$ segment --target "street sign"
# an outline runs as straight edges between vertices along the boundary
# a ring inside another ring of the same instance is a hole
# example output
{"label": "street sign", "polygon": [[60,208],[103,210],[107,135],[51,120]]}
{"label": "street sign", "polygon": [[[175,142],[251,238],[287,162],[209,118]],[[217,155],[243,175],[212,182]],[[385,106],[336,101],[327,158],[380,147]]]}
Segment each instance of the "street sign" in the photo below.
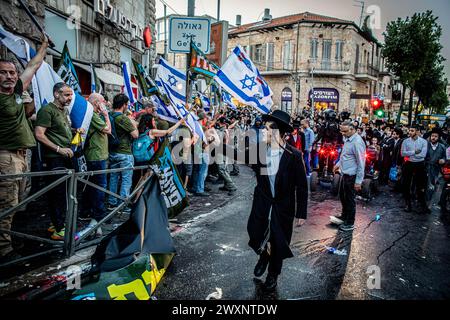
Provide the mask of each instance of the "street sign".
{"label": "street sign", "polygon": [[190,53],[190,40],[191,38],[199,49],[206,54],[210,52],[210,35],[211,23],[209,19],[204,17],[171,16],[169,22],[169,51],[175,53]]}

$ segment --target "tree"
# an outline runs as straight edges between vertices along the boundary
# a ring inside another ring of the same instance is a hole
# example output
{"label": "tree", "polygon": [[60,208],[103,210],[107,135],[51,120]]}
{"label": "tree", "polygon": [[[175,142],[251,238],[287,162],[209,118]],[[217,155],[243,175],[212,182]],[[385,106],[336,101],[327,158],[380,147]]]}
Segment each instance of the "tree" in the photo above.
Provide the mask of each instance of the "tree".
{"label": "tree", "polygon": [[400,18],[394,21],[388,23],[386,30],[383,34],[385,37],[385,44],[383,48],[383,55],[386,59],[386,66],[390,70],[398,77],[400,82],[403,86],[402,100],[398,117],[396,122],[399,122],[400,116],[404,108],[404,99],[406,88],[410,88],[410,95],[408,113],[408,122],[411,123],[412,119],[413,96],[417,81],[433,68],[436,64],[440,65],[443,59],[440,53],[442,46],[440,43],[440,38],[442,34],[442,28],[436,22],[438,18],[432,15],[432,11],[429,10],[424,13],[415,13],[411,18],[407,17],[404,21]]}
{"label": "tree", "polygon": [[[434,103],[438,103],[439,100],[436,100],[436,95],[439,95],[442,90],[445,94],[446,86],[446,81],[444,78],[444,66],[441,64],[436,64],[426,72],[425,71],[422,75],[415,83],[414,91],[417,93],[420,102],[427,108],[431,109],[431,104],[434,96]],[[416,107],[416,117],[418,112]]]}

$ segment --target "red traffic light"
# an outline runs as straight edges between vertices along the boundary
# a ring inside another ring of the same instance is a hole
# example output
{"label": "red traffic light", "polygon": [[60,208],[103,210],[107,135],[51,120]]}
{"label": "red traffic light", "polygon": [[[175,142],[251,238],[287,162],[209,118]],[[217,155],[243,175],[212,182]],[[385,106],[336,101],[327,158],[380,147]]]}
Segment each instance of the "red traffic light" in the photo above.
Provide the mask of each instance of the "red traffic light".
{"label": "red traffic light", "polygon": [[150,48],[152,41],[152,39],[151,30],[149,26],[146,26],[144,29],[143,34],[144,44],[146,48]]}
{"label": "red traffic light", "polygon": [[371,99],[371,108],[372,106],[373,110],[375,110],[379,108],[383,107],[383,101],[378,98],[373,98],[375,99]]}

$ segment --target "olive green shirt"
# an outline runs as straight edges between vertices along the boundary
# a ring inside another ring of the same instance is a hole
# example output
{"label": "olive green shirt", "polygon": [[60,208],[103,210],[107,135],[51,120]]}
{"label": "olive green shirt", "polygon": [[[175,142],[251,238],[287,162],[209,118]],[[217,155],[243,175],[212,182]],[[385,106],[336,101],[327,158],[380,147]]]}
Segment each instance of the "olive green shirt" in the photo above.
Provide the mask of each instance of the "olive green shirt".
{"label": "olive green shirt", "polygon": [[108,136],[106,133],[102,132],[107,126],[102,116],[94,112],[93,115],[88,132],[85,148],[85,157],[87,161],[94,161],[107,160],[109,155],[108,150]]}
{"label": "olive green shirt", "polygon": [[[131,121],[128,117],[123,114],[119,114],[119,115],[115,117],[114,122],[115,120],[115,127],[117,136],[120,142],[117,148],[112,152],[123,154],[132,154],[132,149],[131,147],[133,138],[131,137],[130,133],[136,130]],[[116,112],[112,114],[117,114]]]}
{"label": "olive green shirt", "polygon": [[23,90],[23,86],[21,80],[19,79],[14,89],[14,93],[9,95],[0,93],[0,150],[12,150],[25,149],[36,146],[36,142],[29,122],[26,117],[24,105],[21,97]]}
{"label": "olive green shirt", "polygon": [[[36,121],[35,126],[47,128],[45,134],[49,140],[58,146],[62,148],[71,148],[72,133],[71,128],[69,123],[67,111],[59,109],[54,103],[49,103],[41,108],[38,112]],[[57,151],[51,149],[43,145],[42,153],[44,158],[53,158],[62,156],[55,152]]]}

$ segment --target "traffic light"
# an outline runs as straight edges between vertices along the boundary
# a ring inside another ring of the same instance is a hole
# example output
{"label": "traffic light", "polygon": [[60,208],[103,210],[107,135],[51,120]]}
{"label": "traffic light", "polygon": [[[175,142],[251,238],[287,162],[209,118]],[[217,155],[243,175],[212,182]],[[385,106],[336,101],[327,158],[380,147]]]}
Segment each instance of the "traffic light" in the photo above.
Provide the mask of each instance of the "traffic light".
{"label": "traffic light", "polygon": [[379,118],[384,118],[385,114],[384,109],[384,100],[383,100],[378,97],[373,97],[370,102],[373,112],[373,114]]}
{"label": "traffic light", "polygon": [[374,112],[377,117],[380,118],[384,118],[385,114],[385,113],[383,109],[379,109]]}
{"label": "traffic light", "polygon": [[378,98],[372,98],[371,101],[371,106],[374,111],[376,110],[384,107],[384,103],[383,100],[382,100]]}

